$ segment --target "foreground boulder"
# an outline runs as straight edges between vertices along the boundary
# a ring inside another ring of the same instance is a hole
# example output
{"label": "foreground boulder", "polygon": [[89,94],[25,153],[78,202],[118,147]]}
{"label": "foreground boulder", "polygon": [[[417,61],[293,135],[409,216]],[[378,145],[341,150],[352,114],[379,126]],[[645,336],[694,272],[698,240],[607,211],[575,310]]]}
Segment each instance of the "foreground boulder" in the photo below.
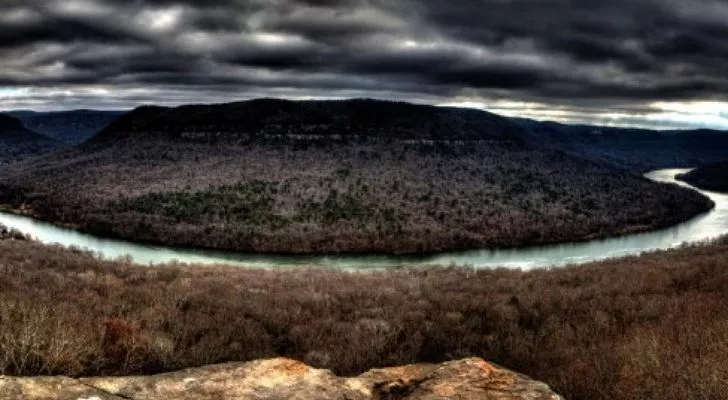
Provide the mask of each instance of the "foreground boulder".
{"label": "foreground boulder", "polygon": [[146,377],[87,378],[79,379],[60,377],[26,378],[0,377],[0,396],[5,400],[141,400],[173,399],[178,400],[207,399],[335,399],[340,400],[429,399],[556,400],[562,399],[546,385],[519,374],[491,365],[478,358],[449,362],[438,365],[423,364],[374,370],[352,378],[338,377],[328,370],[315,369],[294,360],[279,358],[268,360],[217,365]]}

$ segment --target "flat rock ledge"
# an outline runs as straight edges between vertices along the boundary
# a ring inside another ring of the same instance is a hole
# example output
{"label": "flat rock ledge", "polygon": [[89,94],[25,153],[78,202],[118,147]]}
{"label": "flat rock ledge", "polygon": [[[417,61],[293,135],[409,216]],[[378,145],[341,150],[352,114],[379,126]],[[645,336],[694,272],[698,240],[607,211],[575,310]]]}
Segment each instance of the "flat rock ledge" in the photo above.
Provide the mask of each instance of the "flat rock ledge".
{"label": "flat rock ledge", "polygon": [[30,378],[0,377],[0,397],[4,400],[169,400],[214,399],[218,400],[263,399],[290,399],[385,400],[415,399],[430,400],[438,399],[539,400],[564,400],[545,384],[488,363],[477,357],[435,365],[423,364],[372,370],[357,377],[338,377],[330,371],[310,367],[300,362],[283,358],[241,363],[234,363],[215,365],[152,376],[95,378],[42,377]]}

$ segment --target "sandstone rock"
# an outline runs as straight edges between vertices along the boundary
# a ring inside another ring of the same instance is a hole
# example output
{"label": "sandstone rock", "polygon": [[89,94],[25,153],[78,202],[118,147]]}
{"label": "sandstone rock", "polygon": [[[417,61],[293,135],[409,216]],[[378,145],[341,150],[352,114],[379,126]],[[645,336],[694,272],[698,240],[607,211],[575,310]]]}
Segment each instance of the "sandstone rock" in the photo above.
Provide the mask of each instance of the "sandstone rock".
{"label": "sandstone rock", "polygon": [[0,377],[0,399],[5,400],[119,400],[119,397],[104,392],[98,389],[88,386],[77,380],[69,378],[60,377],[20,378]]}
{"label": "sandstone rock", "polygon": [[4,400],[147,400],[248,399],[397,400],[402,399],[425,400],[445,399],[530,400],[561,400],[560,396],[551,391],[548,386],[524,376],[487,363],[480,359],[474,358],[444,363],[439,365],[421,364],[373,370],[356,377],[338,377],[328,370],[316,369],[290,359],[278,358],[244,363],[223,364],[146,377],[119,377],[74,379],[62,377],[44,378],[24,378],[0,377],[0,397]]}

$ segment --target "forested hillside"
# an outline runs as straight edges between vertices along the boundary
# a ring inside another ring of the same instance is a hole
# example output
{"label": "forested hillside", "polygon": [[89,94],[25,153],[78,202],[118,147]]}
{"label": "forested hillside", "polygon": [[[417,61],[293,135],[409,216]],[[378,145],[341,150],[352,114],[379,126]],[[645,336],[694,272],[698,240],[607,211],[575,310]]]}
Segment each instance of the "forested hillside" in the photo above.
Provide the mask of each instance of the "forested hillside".
{"label": "forested hillside", "polygon": [[61,144],[48,137],[29,130],[22,125],[21,121],[6,114],[0,114],[0,165],[31,156],[40,154],[57,149]]}
{"label": "forested hillside", "polygon": [[524,137],[523,128],[508,119],[484,112],[364,100],[328,102],[260,101],[174,108],[142,107],[122,117],[80,148],[9,166],[0,171],[0,198],[5,204],[43,218],[97,233],[159,243],[261,252],[305,253],[316,252],[372,252],[412,253],[492,246],[511,246],[590,239],[664,227],[687,219],[712,207],[709,200],[689,190],[653,183],[642,177],[532,143]]}
{"label": "forested hillside", "polygon": [[680,179],[694,186],[707,190],[723,192],[728,192],[728,160],[699,167],[689,172],[678,177]]}
{"label": "forested hillside", "polygon": [[70,111],[45,112],[25,111],[16,111],[8,112],[8,114],[20,120],[26,128],[42,134],[52,138],[67,145],[75,145],[87,140],[105,128],[113,121],[126,112],[120,111],[76,110]]}
{"label": "forested hillside", "polygon": [[728,150],[728,132],[704,129],[698,130],[666,131],[563,124],[552,122],[540,122],[524,119],[514,119],[524,130],[530,140],[580,156],[638,172],[646,172],[650,170],[662,168],[682,168],[693,167],[724,160]]}

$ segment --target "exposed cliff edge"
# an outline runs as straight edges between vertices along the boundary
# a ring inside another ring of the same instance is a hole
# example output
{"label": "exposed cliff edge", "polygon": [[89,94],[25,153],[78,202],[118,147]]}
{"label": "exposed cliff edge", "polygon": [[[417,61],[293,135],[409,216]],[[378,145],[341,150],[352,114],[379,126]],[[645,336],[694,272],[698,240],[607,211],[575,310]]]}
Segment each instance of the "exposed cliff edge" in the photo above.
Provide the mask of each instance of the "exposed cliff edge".
{"label": "exposed cliff edge", "polygon": [[0,377],[0,392],[5,400],[122,400],[145,400],[166,399],[187,400],[208,398],[223,399],[345,399],[351,400],[380,399],[449,399],[562,400],[545,384],[474,358],[434,365],[420,364],[373,370],[356,377],[338,377],[328,370],[315,369],[297,361],[282,358],[216,365],[148,377],[76,378],[57,377],[25,378]]}

